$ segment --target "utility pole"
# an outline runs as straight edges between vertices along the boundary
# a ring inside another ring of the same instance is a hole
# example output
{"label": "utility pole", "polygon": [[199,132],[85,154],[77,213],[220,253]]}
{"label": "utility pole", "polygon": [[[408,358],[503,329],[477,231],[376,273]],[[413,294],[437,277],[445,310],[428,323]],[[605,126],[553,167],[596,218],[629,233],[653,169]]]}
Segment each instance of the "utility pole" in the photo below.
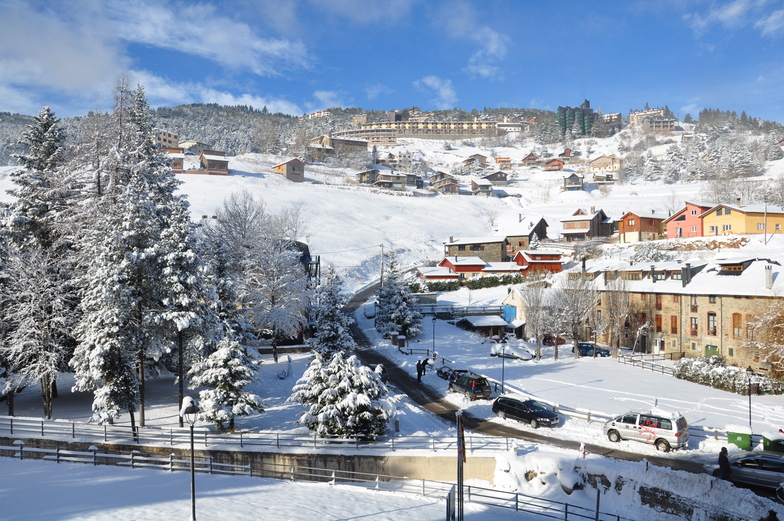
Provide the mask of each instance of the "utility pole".
{"label": "utility pole", "polygon": [[381,249],[381,266],[380,283],[380,287],[383,287],[384,267],[384,245],[382,244],[380,245]]}

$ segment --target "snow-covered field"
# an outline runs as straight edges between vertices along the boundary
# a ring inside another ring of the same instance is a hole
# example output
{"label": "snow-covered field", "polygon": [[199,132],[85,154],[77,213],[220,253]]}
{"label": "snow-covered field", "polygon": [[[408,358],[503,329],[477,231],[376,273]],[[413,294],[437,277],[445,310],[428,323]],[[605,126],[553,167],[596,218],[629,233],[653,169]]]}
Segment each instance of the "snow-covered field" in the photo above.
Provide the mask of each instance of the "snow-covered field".
{"label": "snow-covered field", "polygon": [[[405,268],[442,258],[443,244],[449,237],[483,236],[511,230],[522,220],[543,215],[550,225],[549,236],[557,236],[561,220],[579,208],[599,207],[614,218],[631,209],[666,216],[666,207],[680,207],[684,200],[703,200],[702,184],[672,185],[640,182],[581,192],[559,192],[563,174],[527,168],[519,169],[513,184],[503,190],[514,197],[482,199],[467,196],[395,195],[353,185],[345,179],[354,172],[327,168],[306,170],[306,183],[294,184],[268,171],[281,157],[250,155],[231,159],[232,176],[180,176],[195,220],[211,216],[230,193],[245,189],[262,199],[272,213],[292,204],[301,206],[311,251],[345,277],[347,289],[353,291],[372,283],[380,274],[381,245],[385,252],[394,251]],[[721,429],[748,424],[748,399],[623,365],[611,359],[573,359],[565,348],[558,362],[547,349],[541,362],[504,361],[506,385],[546,401],[607,414],[619,414],[633,408],[655,406],[681,412],[692,425]],[[152,472],[76,467],[66,473],[48,471],[50,463],[0,461],[4,478],[0,488],[1,511],[11,519],[35,519],[39,510],[49,508],[36,518],[57,519],[161,518],[185,518],[188,506],[185,474],[156,474]],[[444,504],[402,499],[361,491],[335,496],[343,489],[312,486],[230,478],[204,477],[204,513],[213,519],[230,510],[234,519],[256,518],[285,519],[317,518],[442,519]],[[287,362],[274,365],[268,357],[252,390],[264,399],[267,412],[237,421],[240,429],[306,432],[294,423],[301,406],[285,403],[292,386],[307,364],[307,355],[292,355],[292,376],[286,380],[276,378]],[[500,380],[502,360],[489,357],[490,345],[444,321],[436,322],[435,350],[457,364]],[[149,383],[147,420],[152,426],[175,426],[177,422],[176,389],[173,378],[165,375]],[[473,153],[491,154],[488,150],[465,146],[446,152],[441,141],[407,140],[391,151],[420,150],[432,167],[449,172],[453,164]],[[402,434],[448,434],[454,431],[392,390],[399,413]],[[545,455],[537,446],[523,445],[515,457],[529,459],[524,465],[509,464],[508,471],[496,479],[496,485],[529,490],[535,485],[520,479],[503,480],[516,469],[538,465],[549,468],[578,457],[568,451]],[[753,397],[752,420],[755,433],[774,432],[784,426],[784,397]],[[90,393],[69,393],[69,375],[64,375],[54,407],[55,418],[87,421],[90,415]],[[548,435],[610,446],[601,433],[601,424],[568,419]],[[686,496],[718,502],[727,485],[700,476],[688,485],[679,485]],[[507,289],[473,291],[463,290],[451,296],[456,302],[498,304]],[[672,458],[708,459],[718,452],[720,442],[692,440],[688,450],[671,453]],[[17,416],[42,416],[38,390],[30,386],[16,400]],[[777,236],[766,245],[754,238],[743,252],[784,259],[784,242]],[[367,322],[361,324],[377,343],[377,348],[414,373],[415,358],[402,356],[371,331]],[[448,399],[493,422],[489,402],[466,403],[460,395]],[[589,455],[596,464],[608,465],[625,476],[634,476],[640,469]],[[39,505],[27,490],[34,484],[37,492],[63,504],[62,510]],[[533,147],[495,149],[496,154],[518,161]],[[621,515],[637,519],[654,519],[645,511],[626,512],[621,501],[614,506]],[[612,139],[597,144],[591,156],[615,152]],[[771,164],[765,177],[774,178],[784,174],[784,159]],[[433,343],[432,328],[428,323],[418,340],[427,348]],[[654,453],[653,447],[624,441],[623,449]],[[446,392],[446,383],[430,373],[424,383]],[[6,198],[8,168],[0,170],[0,199]],[[88,492],[80,496],[70,487],[89,482]],[[296,504],[306,515],[285,515]],[[471,511],[467,519],[484,520],[482,512]],[[379,510],[357,511],[365,503]],[[628,252],[613,250],[620,259]],[[71,483],[57,477],[72,476]]]}

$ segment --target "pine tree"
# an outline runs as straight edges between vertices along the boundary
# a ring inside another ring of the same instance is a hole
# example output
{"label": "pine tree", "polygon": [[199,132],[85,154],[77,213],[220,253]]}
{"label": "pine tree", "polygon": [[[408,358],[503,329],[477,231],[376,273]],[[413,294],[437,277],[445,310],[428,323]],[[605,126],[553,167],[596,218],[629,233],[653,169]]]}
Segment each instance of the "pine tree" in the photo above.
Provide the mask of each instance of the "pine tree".
{"label": "pine tree", "polygon": [[388,273],[383,286],[377,292],[376,330],[385,335],[393,331],[411,338],[417,337],[422,330],[421,315],[416,309],[416,300],[401,277],[394,253],[391,253],[388,264]]}
{"label": "pine tree", "polygon": [[321,437],[349,437],[358,436],[374,439],[387,433],[387,423],[394,413],[394,406],[385,398],[388,393],[378,374],[367,367],[359,364],[356,356],[346,356],[342,351],[336,351],[331,356],[317,352],[303,376],[294,387],[290,400],[309,407],[301,416],[298,422],[304,425]]}
{"label": "pine tree", "polygon": [[540,245],[540,241],[539,237],[536,232],[533,232],[533,233],[530,240],[529,249],[531,250],[535,250],[539,249]]}
{"label": "pine tree", "polygon": [[314,337],[311,341],[313,346],[316,351],[327,353],[338,351],[346,351],[354,348],[355,344],[349,328],[355,321],[345,313],[345,306],[348,300],[346,296],[342,294],[342,281],[330,266],[315,293],[314,304],[311,315],[316,329]]}
{"label": "pine tree", "polygon": [[233,431],[236,417],[264,411],[263,404],[257,395],[248,392],[243,389],[255,380],[255,370],[260,364],[251,358],[245,348],[236,341],[226,337],[218,344],[217,349],[205,359],[194,364],[189,371],[190,388],[205,387],[209,388],[199,392],[199,403],[204,417],[214,422],[219,429]]}

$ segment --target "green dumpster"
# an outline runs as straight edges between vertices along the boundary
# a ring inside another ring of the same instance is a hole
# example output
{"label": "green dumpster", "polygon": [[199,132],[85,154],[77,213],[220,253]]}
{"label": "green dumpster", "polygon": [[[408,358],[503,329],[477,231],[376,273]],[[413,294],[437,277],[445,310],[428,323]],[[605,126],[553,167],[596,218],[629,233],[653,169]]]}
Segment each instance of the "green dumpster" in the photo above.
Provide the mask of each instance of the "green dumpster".
{"label": "green dumpster", "polygon": [[749,450],[751,446],[751,434],[747,433],[727,432],[728,442],[733,444],[740,448],[745,450]]}
{"label": "green dumpster", "polygon": [[763,448],[765,451],[769,451],[781,453],[784,453],[784,439],[774,438],[775,439],[770,439],[764,436],[763,437]]}

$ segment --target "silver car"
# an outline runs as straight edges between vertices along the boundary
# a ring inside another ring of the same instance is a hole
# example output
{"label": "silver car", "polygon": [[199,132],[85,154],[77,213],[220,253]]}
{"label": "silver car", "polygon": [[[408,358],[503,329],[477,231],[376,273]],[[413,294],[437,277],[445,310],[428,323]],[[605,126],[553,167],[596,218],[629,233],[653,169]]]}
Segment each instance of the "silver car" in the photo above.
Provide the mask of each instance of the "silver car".
{"label": "silver car", "polygon": [[667,452],[672,448],[681,448],[687,446],[689,437],[688,424],[685,418],[679,414],[672,414],[662,411],[631,411],[606,422],[603,429],[609,440],[613,442],[618,442],[622,440],[630,440],[653,444],[660,451]]}
{"label": "silver car", "polygon": [[[731,472],[729,480],[734,483],[762,487],[776,490],[780,489],[784,481],[784,454],[760,451],[758,452],[748,452],[735,455],[729,457]],[[704,464],[705,472],[714,476],[719,476],[719,464],[717,459]]]}

